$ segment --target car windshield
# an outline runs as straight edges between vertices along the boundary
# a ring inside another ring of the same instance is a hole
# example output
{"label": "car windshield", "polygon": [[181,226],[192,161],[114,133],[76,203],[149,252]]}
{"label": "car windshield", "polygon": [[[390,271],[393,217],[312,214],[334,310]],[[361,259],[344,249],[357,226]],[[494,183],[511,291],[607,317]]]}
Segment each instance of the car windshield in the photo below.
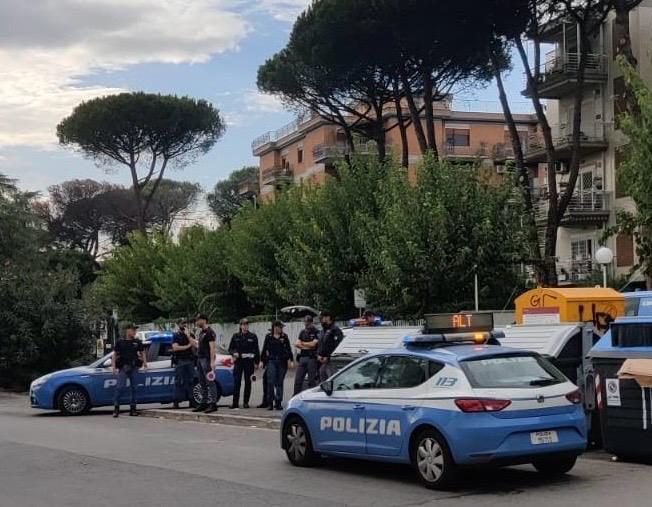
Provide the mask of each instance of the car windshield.
{"label": "car windshield", "polygon": [[567,381],[565,376],[547,360],[538,355],[503,355],[462,361],[462,366],[473,387],[480,388],[523,388],[548,386],[563,383]]}

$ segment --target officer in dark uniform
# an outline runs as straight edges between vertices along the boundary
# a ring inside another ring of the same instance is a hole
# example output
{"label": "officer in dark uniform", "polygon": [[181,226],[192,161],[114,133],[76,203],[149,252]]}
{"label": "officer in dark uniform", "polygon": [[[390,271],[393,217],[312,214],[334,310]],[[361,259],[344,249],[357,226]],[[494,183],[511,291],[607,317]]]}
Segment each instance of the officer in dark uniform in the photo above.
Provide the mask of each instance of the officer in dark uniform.
{"label": "officer in dark uniform", "polygon": [[331,363],[331,358],[332,354],[343,339],[343,334],[340,328],[334,322],[333,314],[327,311],[323,311],[320,316],[323,329],[320,338],[318,348],[318,360],[320,364],[319,374],[320,382],[324,382],[336,372]]}
{"label": "officer in dark uniform", "polygon": [[293,368],[293,354],[289,338],[283,331],[284,325],[281,321],[275,321],[272,326],[272,330],[265,338],[261,357],[265,361],[268,386],[267,400],[269,404],[267,410],[282,410],[283,392],[283,387],[284,381],[288,368]]}
{"label": "officer in dark uniform", "polygon": [[202,395],[201,402],[192,412],[200,412],[211,413],[217,411],[217,405],[222,391],[214,373],[216,366],[216,335],[214,331],[208,324],[208,316],[201,314],[196,317],[196,324],[200,331],[197,341],[197,371],[199,383]]}
{"label": "officer in dark uniform", "polygon": [[243,408],[248,409],[254,372],[260,366],[260,353],[259,344],[257,336],[249,331],[249,323],[247,319],[240,320],[240,331],[233,335],[228,349],[234,360],[234,392],[231,408],[235,409],[239,408],[240,391],[243,375],[245,384],[243,402]]}
{"label": "officer in dark uniform", "polygon": [[130,324],[125,329],[125,338],[118,340],[115,346],[114,353],[112,357],[112,370],[114,375],[117,375],[117,382],[114,393],[114,408],[113,417],[118,418],[120,411],[120,398],[129,380],[130,398],[130,416],[138,416],[137,407],[136,391],[137,385],[137,375],[140,368],[147,369],[147,357],[142,342],[136,338],[136,332],[138,328],[136,325]]}
{"label": "officer in dark uniform", "polygon": [[192,409],[194,405],[193,384],[195,373],[195,355],[192,348],[197,347],[198,343],[189,333],[184,323],[181,323],[178,330],[173,337],[172,348],[174,353],[173,359],[175,370],[175,385],[174,408],[178,410],[180,402],[188,400]]}
{"label": "officer in dark uniform", "polygon": [[299,394],[303,389],[303,385],[306,373],[308,376],[308,388],[314,388],[318,379],[319,363],[317,359],[317,350],[319,342],[319,332],[313,324],[313,317],[309,315],[304,318],[305,328],[301,332],[295,345],[299,351],[297,359],[298,364],[296,372],[294,388],[294,395]]}

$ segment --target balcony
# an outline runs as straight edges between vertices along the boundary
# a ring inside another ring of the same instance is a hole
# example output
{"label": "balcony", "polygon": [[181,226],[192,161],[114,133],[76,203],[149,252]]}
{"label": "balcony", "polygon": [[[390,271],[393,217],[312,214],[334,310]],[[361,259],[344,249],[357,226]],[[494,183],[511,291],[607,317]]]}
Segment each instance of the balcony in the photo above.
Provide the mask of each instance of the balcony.
{"label": "balcony", "polygon": [[[560,223],[560,225],[568,227],[591,225],[601,225],[608,221],[610,216],[611,193],[599,190],[586,190],[584,191],[576,191],[572,197],[565,214]],[[546,187],[539,190],[537,199],[535,203],[535,209],[537,221],[541,224],[547,220],[549,208],[549,202]]]}
{"label": "balcony", "polygon": [[[559,99],[573,94],[576,88],[580,54],[576,52],[562,52],[554,51],[546,55],[546,62],[541,67],[536,88],[540,97],[546,99]],[[605,55],[595,54],[588,54],[585,75],[585,82],[587,86],[604,83],[608,80],[607,67],[607,59]],[[532,92],[525,76],[526,89],[522,92],[524,96],[531,97]]]}
{"label": "balcony", "polygon": [[244,196],[256,194],[258,193],[258,185],[257,181],[246,181],[241,184],[238,188],[239,195]]}
{"label": "balcony", "polygon": [[[505,143],[498,143],[492,147],[492,158],[496,161],[502,161],[511,160],[515,157],[513,148],[511,144]],[[525,150],[526,146],[521,147]]]}
{"label": "balcony", "polygon": [[[604,123],[593,122],[593,123],[582,124],[580,138],[580,152],[582,156],[585,156],[604,151],[609,147],[605,137]],[[570,160],[573,151],[572,134],[572,128],[569,122],[564,124],[550,125],[553,144],[555,148],[557,159],[561,161]],[[545,163],[547,159],[545,144],[543,137],[540,133],[532,133],[528,139],[525,155],[526,162],[531,163]]]}
{"label": "balcony", "polygon": [[377,155],[377,148],[374,142],[356,142],[354,145],[354,150],[353,152],[347,144],[343,143],[327,143],[315,146],[313,150],[313,158],[315,163],[332,163],[344,159],[346,156],[351,154],[364,156]]}
{"label": "balcony", "polygon": [[294,178],[293,172],[291,168],[287,167],[275,167],[263,171],[262,176],[262,182],[263,186],[278,186],[291,183],[293,182]]}
{"label": "balcony", "polygon": [[453,160],[475,160],[481,158],[486,158],[490,155],[490,150],[485,142],[479,145],[471,146],[462,146],[446,143],[443,152],[444,157]]}
{"label": "balcony", "polygon": [[596,267],[593,260],[589,257],[581,257],[576,259],[560,259],[557,263],[558,276],[560,284],[572,284],[585,281],[591,278]]}

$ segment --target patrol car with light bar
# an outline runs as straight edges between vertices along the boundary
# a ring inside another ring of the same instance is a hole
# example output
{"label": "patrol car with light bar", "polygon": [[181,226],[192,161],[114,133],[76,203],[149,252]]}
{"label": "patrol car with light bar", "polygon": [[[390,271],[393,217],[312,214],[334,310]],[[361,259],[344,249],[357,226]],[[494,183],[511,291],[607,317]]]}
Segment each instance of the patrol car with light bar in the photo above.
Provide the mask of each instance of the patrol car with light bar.
{"label": "patrol car with light bar", "polygon": [[507,465],[531,463],[541,473],[555,475],[567,473],[586,448],[587,432],[581,393],[567,378],[546,359],[533,352],[502,347],[499,342],[501,334],[494,331],[492,314],[464,314],[428,315],[423,333],[403,338],[403,347],[370,354],[351,363],[320,386],[306,391],[293,398],[284,414],[281,427],[281,445],[291,463],[297,466],[315,465],[322,455],[411,464],[422,483],[429,488],[445,488],[454,482],[460,467],[479,465]]}
{"label": "patrol car with light bar", "polygon": [[[39,378],[33,381],[30,388],[30,401],[33,408],[49,410],[58,410],[67,415],[82,415],[94,407],[111,406],[113,402],[113,395],[117,380],[117,376],[113,374],[111,364],[112,352],[104,357],[89,365],[55,372]],[[175,371],[171,364],[173,332],[161,332],[150,335],[144,343],[148,358],[148,369],[138,373],[137,399],[139,404],[172,403],[174,398]],[[226,355],[218,355],[216,359],[217,365],[215,373],[222,390],[222,396],[232,396],[234,383],[232,358]],[[200,389],[196,385],[194,390],[195,402],[201,401]],[[121,401],[124,405],[129,402],[129,394],[125,392]]]}

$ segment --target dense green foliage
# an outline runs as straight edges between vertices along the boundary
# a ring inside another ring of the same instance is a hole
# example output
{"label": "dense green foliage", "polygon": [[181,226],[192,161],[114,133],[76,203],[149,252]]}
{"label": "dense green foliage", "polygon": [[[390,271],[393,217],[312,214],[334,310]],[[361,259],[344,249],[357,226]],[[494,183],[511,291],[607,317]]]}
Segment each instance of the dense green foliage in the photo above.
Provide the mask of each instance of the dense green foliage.
{"label": "dense green foliage", "polygon": [[252,191],[257,193],[258,187],[258,174],[259,168],[255,166],[249,166],[235,171],[226,179],[217,183],[212,193],[207,194],[208,203],[211,210],[220,221],[220,223],[229,225],[240,209],[252,200],[252,196],[249,192],[241,193],[241,187],[246,184],[251,185]]}
{"label": "dense green foliage", "polygon": [[369,304],[392,318],[421,316],[426,312],[473,308],[473,265],[477,266],[482,307],[503,308],[521,285],[520,264],[524,256],[520,222],[522,207],[513,181],[488,180],[479,169],[449,165],[427,158],[414,185],[404,169],[372,159],[360,159],[339,168],[339,178],[331,178],[321,187],[292,187],[258,209],[245,206],[229,227],[210,232],[198,226],[183,232],[176,244],[161,236],[133,236],[128,246],[118,248],[106,266],[99,285],[108,303],[118,306],[123,317],[139,321],[187,316],[198,311],[209,313],[217,320],[233,320],[257,310],[272,313],[286,304],[302,304],[331,309],[343,318],[354,314],[353,291],[358,287],[367,289]]}
{"label": "dense green foliage", "polygon": [[80,253],[55,250],[48,242],[39,218],[32,209],[33,195],[19,192],[6,178],[0,177],[0,322],[0,386],[24,388],[30,380],[41,374],[69,366],[79,359],[87,355],[94,340],[89,326],[82,295],[83,286],[94,280],[94,265],[90,256]]}

